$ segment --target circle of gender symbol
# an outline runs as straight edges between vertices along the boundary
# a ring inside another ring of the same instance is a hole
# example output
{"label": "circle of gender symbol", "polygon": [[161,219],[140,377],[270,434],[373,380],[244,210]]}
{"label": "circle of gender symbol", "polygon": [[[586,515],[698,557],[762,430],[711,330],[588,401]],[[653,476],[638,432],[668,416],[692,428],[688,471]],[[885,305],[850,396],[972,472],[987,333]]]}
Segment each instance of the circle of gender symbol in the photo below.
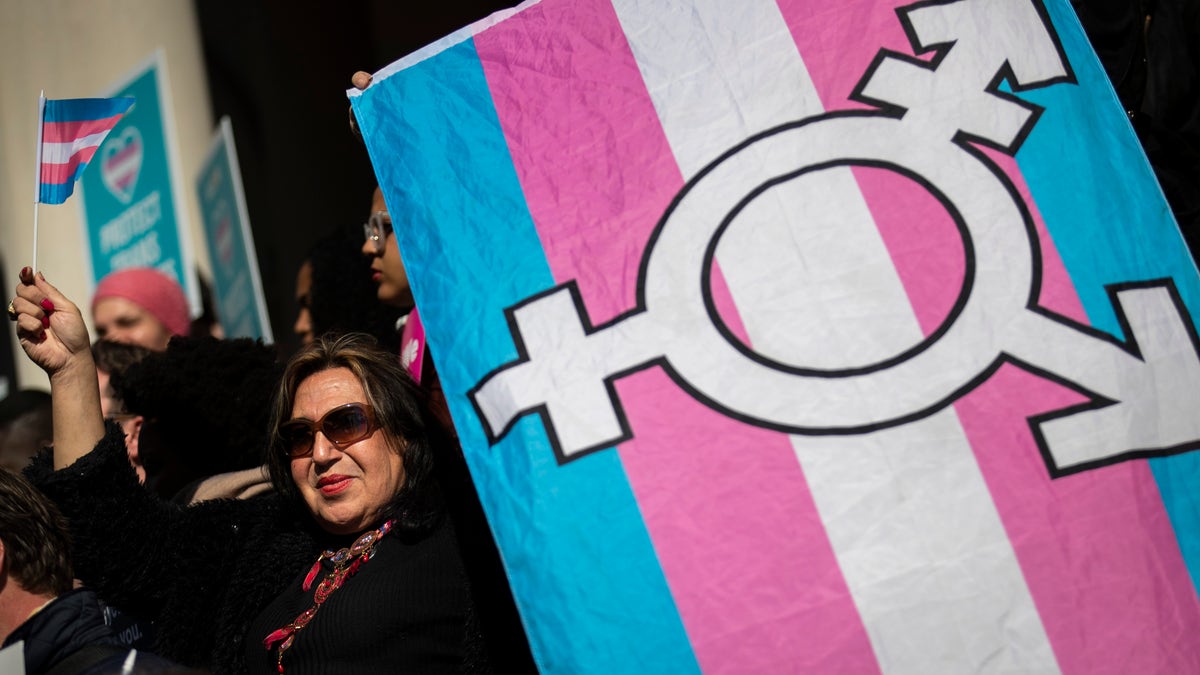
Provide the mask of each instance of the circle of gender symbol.
{"label": "circle of gender symbol", "polygon": [[[994,166],[951,142],[930,143],[905,133],[898,119],[876,115],[835,114],[774,129],[731,150],[692,181],[667,214],[647,258],[642,303],[656,325],[671,324],[682,339],[657,342],[668,363],[683,384],[715,407],[765,426],[798,431],[858,431],[899,423],[941,407],[996,363],[1003,341],[1000,328],[1028,306],[1033,289],[1037,256],[1030,217],[1014,188]],[[920,343],[881,361],[832,370],[782,364],[756,353],[726,330],[713,305],[709,273],[718,240],[742,209],[775,186],[815,171],[846,165],[871,166],[895,171],[917,181],[939,200],[955,220],[964,242],[966,273],[957,303],[940,327]],[[733,377],[740,385],[728,386]]]}

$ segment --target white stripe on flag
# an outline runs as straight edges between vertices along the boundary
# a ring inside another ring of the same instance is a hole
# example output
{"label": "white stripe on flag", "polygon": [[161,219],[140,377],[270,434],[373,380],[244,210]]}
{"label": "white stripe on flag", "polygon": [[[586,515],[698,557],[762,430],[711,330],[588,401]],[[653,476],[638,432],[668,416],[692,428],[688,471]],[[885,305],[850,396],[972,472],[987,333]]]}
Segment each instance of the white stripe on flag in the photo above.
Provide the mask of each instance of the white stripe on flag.
{"label": "white stripe on flag", "polygon": [[68,162],[71,157],[82,149],[98,146],[104,139],[108,132],[104,131],[82,137],[70,143],[43,142],[42,160],[43,164],[62,164]]}
{"label": "white stripe on flag", "polygon": [[[1055,672],[1057,664],[1012,549],[970,447],[952,409],[917,423],[864,436],[791,439],[882,669],[898,673],[1002,671]],[[849,169],[835,169],[790,181],[755,200],[723,235],[716,256],[755,351],[787,364],[824,368],[858,365],[897,353],[897,345],[915,345],[923,336],[886,248]],[[772,0],[694,0],[687,2],[613,0],[683,176],[688,179],[728,148],[769,127],[824,112],[807,70],[777,5]]]}

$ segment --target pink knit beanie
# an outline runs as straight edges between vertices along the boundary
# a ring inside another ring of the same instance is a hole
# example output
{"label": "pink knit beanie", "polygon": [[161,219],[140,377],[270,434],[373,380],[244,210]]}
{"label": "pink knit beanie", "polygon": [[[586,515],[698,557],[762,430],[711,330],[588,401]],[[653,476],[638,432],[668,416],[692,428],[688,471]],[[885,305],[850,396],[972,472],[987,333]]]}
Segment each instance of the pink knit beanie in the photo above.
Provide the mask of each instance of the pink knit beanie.
{"label": "pink knit beanie", "polygon": [[141,267],[132,267],[113,272],[105,276],[99,283],[93,296],[91,305],[93,313],[98,302],[106,298],[115,297],[126,299],[140,306],[156,318],[174,335],[188,335],[190,326],[189,312],[186,298],[179,284],[170,277],[156,269]]}

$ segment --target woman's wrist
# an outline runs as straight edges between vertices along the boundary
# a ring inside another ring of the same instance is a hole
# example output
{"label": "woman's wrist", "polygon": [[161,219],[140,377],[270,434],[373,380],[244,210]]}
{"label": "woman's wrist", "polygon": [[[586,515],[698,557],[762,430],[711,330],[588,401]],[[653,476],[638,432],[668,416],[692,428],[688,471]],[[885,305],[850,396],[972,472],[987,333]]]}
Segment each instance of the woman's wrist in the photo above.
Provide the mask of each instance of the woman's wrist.
{"label": "woman's wrist", "polygon": [[81,384],[88,385],[96,384],[97,378],[95,365],[89,350],[78,353],[72,356],[68,362],[53,372],[48,374],[52,389],[69,387]]}

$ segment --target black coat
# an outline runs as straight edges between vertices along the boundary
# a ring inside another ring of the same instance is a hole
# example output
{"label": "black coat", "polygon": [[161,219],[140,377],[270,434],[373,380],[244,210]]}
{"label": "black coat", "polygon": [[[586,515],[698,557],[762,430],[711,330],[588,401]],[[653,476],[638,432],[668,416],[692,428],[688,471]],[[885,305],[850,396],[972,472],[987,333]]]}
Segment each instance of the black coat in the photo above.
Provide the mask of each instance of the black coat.
{"label": "black coat", "polygon": [[[55,599],[15,629],[5,640],[3,646],[7,647],[23,640],[26,674],[33,675],[44,673],[67,657],[88,645],[110,645],[116,648],[119,643],[104,623],[102,613],[95,595],[90,590],[78,589],[69,592]],[[126,649],[104,660],[107,666],[118,665],[124,660]]]}

